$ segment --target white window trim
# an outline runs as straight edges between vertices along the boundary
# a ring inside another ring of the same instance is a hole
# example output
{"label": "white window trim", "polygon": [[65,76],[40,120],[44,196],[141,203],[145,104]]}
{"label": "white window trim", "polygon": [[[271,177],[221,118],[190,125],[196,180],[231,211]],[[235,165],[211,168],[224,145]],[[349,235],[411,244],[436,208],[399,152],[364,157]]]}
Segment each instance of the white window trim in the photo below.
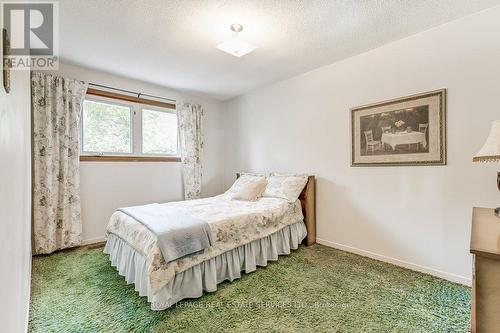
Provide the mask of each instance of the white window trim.
{"label": "white window trim", "polygon": [[83,107],[82,110],[82,114],[80,118],[80,127],[79,131],[80,147],[80,156],[118,156],[131,157],[165,157],[180,158],[180,142],[179,133],[177,133],[177,154],[142,154],[142,109],[177,114],[176,110],[169,109],[132,102],[122,102],[112,98],[97,96],[91,96],[93,97],[86,96],[84,100],[89,100],[89,101],[106,103],[130,108],[132,122],[131,123],[131,138],[130,142],[131,146],[131,153],[101,152],[89,152],[83,150]]}

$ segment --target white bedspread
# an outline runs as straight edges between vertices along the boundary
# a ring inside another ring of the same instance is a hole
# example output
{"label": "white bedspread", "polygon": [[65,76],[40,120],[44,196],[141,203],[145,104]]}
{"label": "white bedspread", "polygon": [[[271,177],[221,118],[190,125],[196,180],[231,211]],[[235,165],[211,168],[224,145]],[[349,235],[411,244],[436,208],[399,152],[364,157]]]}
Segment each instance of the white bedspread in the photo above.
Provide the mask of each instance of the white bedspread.
{"label": "white bedspread", "polygon": [[255,202],[233,200],[224,195],[203,199],[167,203],[180,211],[193,216],[209,223],[214,241],[213,245],[202,254],[166,263],[163,258],[155,235],[142,224],[124,213],[117,211],[111,216],[106,232],[115,234],[127,242],[137,251],[147,258],[148,266],[148,274],[150,285],[154,293],[160,289],[172,279],[176,273],[182,272],[204,261],[242,245],[267,236],[286,226],[303,220],[300,200],[292,204],[283,199],[271,198],[261,198]]}

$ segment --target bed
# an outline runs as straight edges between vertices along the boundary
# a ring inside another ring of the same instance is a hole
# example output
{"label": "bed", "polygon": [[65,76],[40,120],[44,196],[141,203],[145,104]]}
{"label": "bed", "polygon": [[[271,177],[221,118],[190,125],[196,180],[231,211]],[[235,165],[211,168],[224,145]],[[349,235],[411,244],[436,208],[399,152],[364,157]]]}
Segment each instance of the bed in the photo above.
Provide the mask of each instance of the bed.
{"label": "bed", "polygon": [[287,255],[302,243],[309,246],[315,243],[315,176],[308,176],[306,184],[295,203],[278,198],[263,197],[254,202],[232,200],[225,194],[203,199],[166,203],[164,207],[171,207],[207,222],[210,227],[213,239],[212,245],[201,253],[166,262],[158,244],[158,240],[155,234],[133,217],[118,210],[113,214],[108,225],[104,253],[109,254],[111,263],[125,279],[129,283],[133,283],[140,296],[146,296],[152,310],[163,310],[183,299],[200,297],[204,292],[214,292],[221,281],[239,279],[242,272],[248,273],[256,270],[257,266],[266,266],[268,261],[278,260],[278,255]]}

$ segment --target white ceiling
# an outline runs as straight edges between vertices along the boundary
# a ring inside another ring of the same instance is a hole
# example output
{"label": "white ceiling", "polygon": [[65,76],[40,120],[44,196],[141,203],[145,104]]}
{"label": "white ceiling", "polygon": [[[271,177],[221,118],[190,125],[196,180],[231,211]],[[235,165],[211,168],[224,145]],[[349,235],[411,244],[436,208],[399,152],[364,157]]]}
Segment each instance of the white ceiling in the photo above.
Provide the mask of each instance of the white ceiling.
{"label": "white ceiling", "polygon": [[[60,58],[65,61],[165,86],[210,96],[222,100],[230,98],[267,84],[334,62],[457,18],[500,4],[500,0],[283,0],[224,1],[220,0],[196,1],[192,0],[60,0]],[[234,22],[244,24],[242,38],[258,46],[256,51],[241,58],[233,57],[216,49],[216,45],[231,36],[229,26]]]}

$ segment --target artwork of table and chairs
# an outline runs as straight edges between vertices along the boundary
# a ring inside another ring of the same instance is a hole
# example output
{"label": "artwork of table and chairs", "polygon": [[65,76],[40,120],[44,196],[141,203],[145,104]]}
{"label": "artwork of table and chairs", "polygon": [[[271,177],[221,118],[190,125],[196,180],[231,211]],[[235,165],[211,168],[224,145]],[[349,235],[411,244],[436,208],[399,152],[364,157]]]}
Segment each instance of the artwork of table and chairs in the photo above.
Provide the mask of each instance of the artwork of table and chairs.
{"label": "artwork of table and chairs", "polygon": [[351,109],[352,139],[352,166],[439,165],[446,165],[446,117],[446,89],[439,90],[358,107]]}

